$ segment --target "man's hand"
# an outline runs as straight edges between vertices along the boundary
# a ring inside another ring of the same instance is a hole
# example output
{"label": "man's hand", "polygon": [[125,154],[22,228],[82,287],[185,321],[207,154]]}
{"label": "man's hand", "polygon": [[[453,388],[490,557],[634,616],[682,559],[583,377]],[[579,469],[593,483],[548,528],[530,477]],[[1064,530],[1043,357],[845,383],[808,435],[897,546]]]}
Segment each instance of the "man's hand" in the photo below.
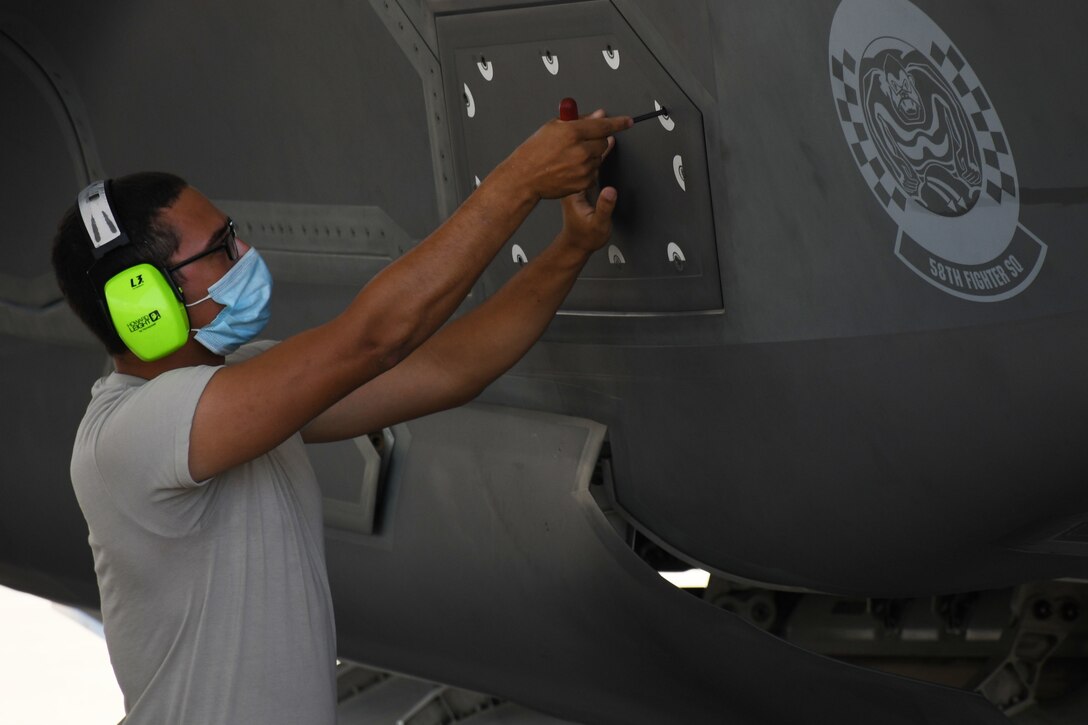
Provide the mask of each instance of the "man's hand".
{"label": "man's hand", "polygon": [[530,192],[537,198],[560,198],[588,188],[596,183],[597,174],[602,161],[614,144],[613,134],[623,131],[633,125],[630,117],[606,117],[602,109],[575,121],[564,122],[558,119],[548,122],[517,148],[502,164],[510,173],[509,177],[527,185]]}
{"label": "man's hand", "polygon": [[590,205],[585,190],[563,198],[562,203],[564,227],[555,243],[568,244],[585,252],[588,256],[602,247],[608,240],[611,234],[612,222],[612,214],[616,204],[617,192],[614,187],[607,187],[598,194],[596,206]]}

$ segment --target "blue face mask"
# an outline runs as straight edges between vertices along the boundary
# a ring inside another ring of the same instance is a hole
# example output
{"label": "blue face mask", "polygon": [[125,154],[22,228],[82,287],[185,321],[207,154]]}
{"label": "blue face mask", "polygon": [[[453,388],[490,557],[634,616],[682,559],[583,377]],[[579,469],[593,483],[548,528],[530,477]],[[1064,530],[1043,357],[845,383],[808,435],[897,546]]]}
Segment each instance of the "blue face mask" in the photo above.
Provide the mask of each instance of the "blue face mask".
{"label": "blue face mask", "polygon": [[271,274],[263,260],[255,249],[250,248],[219,280],[209,287],[207,297],[185,306],[191,307],[210,298],[225,307],[210,323],[195,331],[195,339],[213,353],[225,356],[235,351],[242,345],[255,339],[265,327],[270,317],[270,302],[272,286]]}

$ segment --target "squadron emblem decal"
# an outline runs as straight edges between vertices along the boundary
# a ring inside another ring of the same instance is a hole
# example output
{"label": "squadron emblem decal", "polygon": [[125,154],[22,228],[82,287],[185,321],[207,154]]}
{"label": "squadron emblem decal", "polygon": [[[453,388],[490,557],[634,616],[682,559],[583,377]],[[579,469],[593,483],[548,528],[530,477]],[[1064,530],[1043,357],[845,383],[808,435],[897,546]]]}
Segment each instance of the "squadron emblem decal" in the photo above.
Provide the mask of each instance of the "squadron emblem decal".
{"label": "squadron emblem decal", "polygon": [[976,74],[955,45],[927,15],[906,0],[843,0],[835,14],[830,37],[830,79],[839,117],[850,151],[869,188],[899,227],[895,250],[897,256],[922,278],[949,294],[984,303],[1008,299],[1027,289],[1036,276],[1046,256],[1046,245],[1019,222],[1019,187],[1014,159],[1001,122]]}

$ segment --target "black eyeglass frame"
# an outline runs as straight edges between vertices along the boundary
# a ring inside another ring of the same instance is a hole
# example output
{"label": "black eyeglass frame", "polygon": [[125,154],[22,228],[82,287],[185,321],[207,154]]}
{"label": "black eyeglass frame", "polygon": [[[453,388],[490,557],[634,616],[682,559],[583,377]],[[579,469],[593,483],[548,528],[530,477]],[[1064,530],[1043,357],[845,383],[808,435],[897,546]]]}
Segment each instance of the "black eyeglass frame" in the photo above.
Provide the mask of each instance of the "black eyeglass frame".
{"label": "black eyeglass frame", "polygon": [[211,246],[207,249],[166,269],[171,281],[178,285],[172,274],[179,269],[221,250],[225,250],[230,261],[238,260],[236,229],[233,219],[228,217],[226,227],[221,236],[221,241]]}

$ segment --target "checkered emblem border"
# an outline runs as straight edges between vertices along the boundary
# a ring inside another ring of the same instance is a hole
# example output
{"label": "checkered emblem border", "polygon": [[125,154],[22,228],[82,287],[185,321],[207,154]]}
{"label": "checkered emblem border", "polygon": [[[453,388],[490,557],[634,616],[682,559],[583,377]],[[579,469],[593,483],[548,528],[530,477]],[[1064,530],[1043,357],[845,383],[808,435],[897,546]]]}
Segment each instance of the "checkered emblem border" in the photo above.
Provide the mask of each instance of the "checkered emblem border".
{"label": "checkered emblem border", "polygon": [[[953,44],[944,47],[933,42],[928,57],[954,89],[973,126],[982,155],[984,174],[983,186],[986,194],[1000,205],[1007,196],[1018,197],[1018,184],[1009,146],[999,119],[979,80]],[[859,96],[858,62],[845,48],[840,54],[831,56],[832,86],[841,125],[855,160],[869,187],[888,211],[897,206],[899,211],[906,211],[909,198],[885,167],[871,138]]]}

